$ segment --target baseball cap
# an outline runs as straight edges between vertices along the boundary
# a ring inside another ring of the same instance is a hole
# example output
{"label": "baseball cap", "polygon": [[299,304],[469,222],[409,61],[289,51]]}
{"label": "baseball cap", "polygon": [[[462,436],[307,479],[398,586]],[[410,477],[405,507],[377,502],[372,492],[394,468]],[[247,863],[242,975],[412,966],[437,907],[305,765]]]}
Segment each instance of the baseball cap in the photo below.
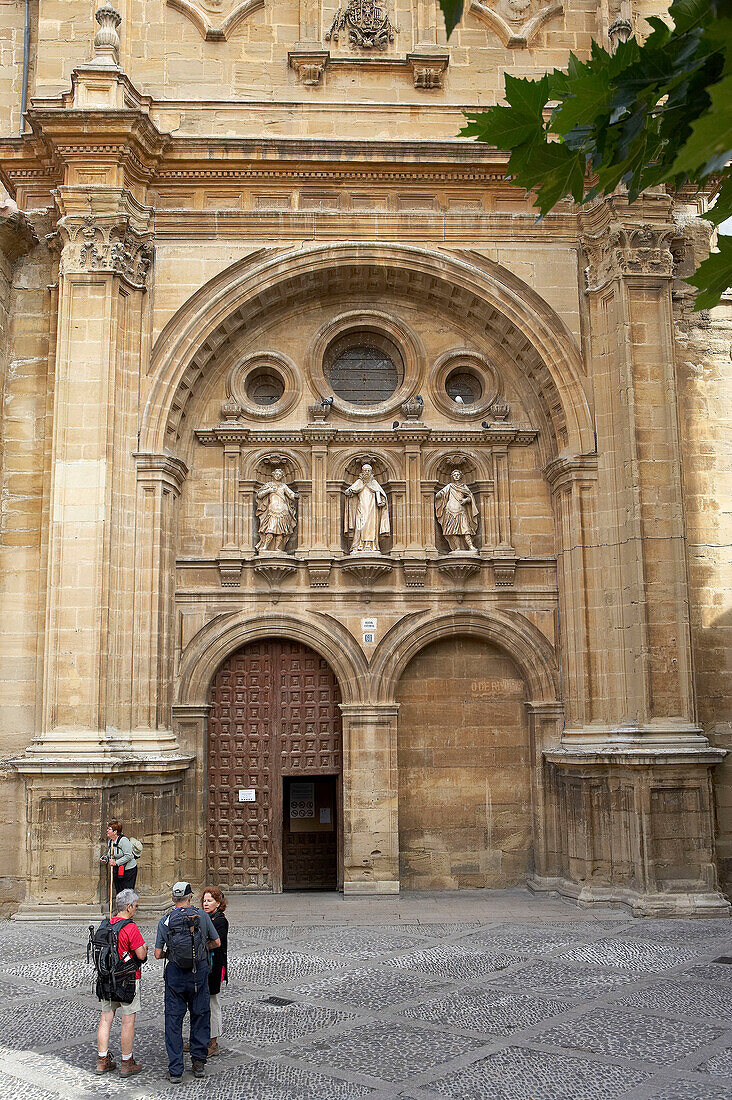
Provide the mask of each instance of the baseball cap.
{"label": "baseball cap", "polygon": [[183,881],[177,881],[172,888],[172,896],[174,900],[180,900],[193,893],[190,883]]}

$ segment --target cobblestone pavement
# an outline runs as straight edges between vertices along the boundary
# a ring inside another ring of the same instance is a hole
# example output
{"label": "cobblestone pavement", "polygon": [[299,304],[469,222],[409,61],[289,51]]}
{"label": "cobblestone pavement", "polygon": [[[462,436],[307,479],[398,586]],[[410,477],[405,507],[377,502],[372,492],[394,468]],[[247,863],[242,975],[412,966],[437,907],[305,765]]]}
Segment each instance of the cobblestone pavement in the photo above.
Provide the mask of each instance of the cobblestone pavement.
{"label": "cobblestone pavement", "polygon": [[[0,923],[0,1096],[37,1100],[90,1097],[117,1100],[175,1096],[183,1100],[341,1100],[364,1097],[452,1098],[456,1100],[728,1100],[732,1093],[732,924],[717,920],[633,920],[623,911],[583,912],[566,902],[517,890],[350,900],[333,894],[231,899],[231,984],[224,994],[223,1054],[209,1062],[207,1080],[198,1082],[187,1071],[180,1086],[167,1083],[162,1024],[162,968],[154,962],[145,967],[135,1051],[145,1070],[129,1083],[113,1073],[97,1079],[93,1072],[98,1011],[85,958],[86,926],[76,923]],[[115,1023],[111,1050],[119,1055],[119,1024]],[[155,922],[139,921],[149,942]]]}

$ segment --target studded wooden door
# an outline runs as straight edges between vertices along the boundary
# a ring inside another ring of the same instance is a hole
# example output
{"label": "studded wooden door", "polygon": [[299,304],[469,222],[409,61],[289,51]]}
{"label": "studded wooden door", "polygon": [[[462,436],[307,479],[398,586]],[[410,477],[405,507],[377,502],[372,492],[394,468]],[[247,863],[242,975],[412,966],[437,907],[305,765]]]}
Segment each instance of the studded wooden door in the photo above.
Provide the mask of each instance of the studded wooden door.
{"label": "studded wooden door", "polygon": [[[279,639],[270,639],[248,645],[231,655],[218,670],[211,685],[208,748],[208,804],[207,863],[209,880],[227,889],[282,890],[283,776],[341,775],[342,749],[340,694],[334,673],[319,655],[300,643]],[[254,801],[239,801],[239,791],[254,791]]]}

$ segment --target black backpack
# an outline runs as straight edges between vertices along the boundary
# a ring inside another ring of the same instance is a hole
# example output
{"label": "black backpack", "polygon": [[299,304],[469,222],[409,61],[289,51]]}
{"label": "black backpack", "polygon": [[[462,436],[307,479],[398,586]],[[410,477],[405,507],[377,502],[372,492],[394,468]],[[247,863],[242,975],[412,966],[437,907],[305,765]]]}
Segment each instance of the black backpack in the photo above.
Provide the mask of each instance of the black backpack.
{"label": "black backpack", "polygon": [[207,937],[201,924],[201,913],[190,908],[174,908],[169,915],[167,922],[167,931],[165,937],[168,960],[173,962],[180,970],[196,972],[201,967],[208,969]]}
{"label": "black backpack", "polygon": [[95,994],[99,1000],[117,1001],[122,1004],[129,1004],[134,1000],[136,988],[135,974],[141,963],[134,955],[127,959],[121,959],[119,955],[119,934],[124,927],[133,922],[129,919],[113,923],[106,917],[95,931],[93,924],[89,926],[90,934],[87,949],[87,962],[92,961],[96,972]]}

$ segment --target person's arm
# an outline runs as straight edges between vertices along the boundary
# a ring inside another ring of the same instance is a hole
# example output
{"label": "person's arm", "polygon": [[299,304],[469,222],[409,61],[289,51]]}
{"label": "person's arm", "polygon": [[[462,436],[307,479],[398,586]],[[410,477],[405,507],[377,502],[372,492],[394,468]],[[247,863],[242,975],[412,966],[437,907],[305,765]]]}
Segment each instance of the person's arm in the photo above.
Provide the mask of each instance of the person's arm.
{"label": "person's arm", "polygon": [[205,913],[205,933],[207,937],[207,950],[215,950],[220,946],[221,942],[216,929],[210,917]]}
{"label": "person's arm", "polygon": [[141,961],[146,961],[148,954],[148,948],[146,943],[141,946],[136,948],[134,952],[137,958]]}
{"label": "person's arm", "polygon": [[159,924],[158,926],[154,951],[155,959],[159,960],[164,957],[165,941],[163,934],[161,925]]}

